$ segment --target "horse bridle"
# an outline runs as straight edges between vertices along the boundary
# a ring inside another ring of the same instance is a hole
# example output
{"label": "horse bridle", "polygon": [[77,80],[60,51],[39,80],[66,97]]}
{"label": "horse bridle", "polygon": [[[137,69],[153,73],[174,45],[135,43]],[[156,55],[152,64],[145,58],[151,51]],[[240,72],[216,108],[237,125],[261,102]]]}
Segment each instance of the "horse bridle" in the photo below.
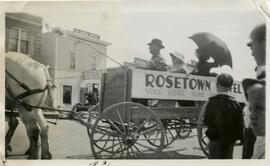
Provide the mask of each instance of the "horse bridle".
{"label": "horse bridle", "polygon": [[6,96],[6,102],[9,106],[7,107],[12,107],[14,108],[16,104],[24,106],[29,112],[32,111],[33,108],[34,107],[24,102],[22,99],[29,96],[36,94],[46,92],[44,91],[48,90],[48,94],[50,99],[52,98],[51,94],[51,90],[56,86],[52,84],[52,80],[47,80],[47,85],[42,89],[38,88],[36,89],[32,89],[27,86],[27,85],[20,81],[14,76],[9,72],[6,70],[5,69],[6,74],[16,82],[18,86],[22,88],[26,91],[16,96],[15,96],[10,87],[6,82],[6,90],[8,94],[11,98],[7,98]]}

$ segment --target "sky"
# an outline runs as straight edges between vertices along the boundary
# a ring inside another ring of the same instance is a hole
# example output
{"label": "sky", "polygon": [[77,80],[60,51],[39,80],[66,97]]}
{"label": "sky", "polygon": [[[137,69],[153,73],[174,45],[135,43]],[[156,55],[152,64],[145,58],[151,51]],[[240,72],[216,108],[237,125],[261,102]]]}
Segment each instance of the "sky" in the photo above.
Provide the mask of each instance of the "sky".
{"label": "sky", "polygon": [[[255,6],[249,1],[234,1],[230,0],[224,1],[219,0],[215,1],[191,1],[184,0],[180,1],[139,1],[122,1],[112,2],[113,1],[94,2],[24,2],[10,9],[12,11],[25,12],[36,15],[41,16],[44,24],[46,23],[53,27],[70,30],[77,28],[100,35],[102,40],[112,43],[108,48],[107,55],[121,63],[125,61],[132,62],[135,57],[146,59],[150,59],[151,55],[147,44],[154,38],[158,38],[162,40],[165,47],[161,52],[167,63],[171,64],[170,52],[177,51],[185,56],[187,62],[192,59],[196,60],[195,51],[197,47],[195,43],[187,37],[198,32],[211,32],[223,40],[227,45],[231,52],[233,63],[233,75],[238,80],[247,77],[254,77],[255,73],[254,69],[256,65],[250,50],[246,45],[249,40],[249,35],[254,26],[264,21],[263,17],[257,11]],[[107,62],[108,67],[116,66],[118,65],[108,59]]]}

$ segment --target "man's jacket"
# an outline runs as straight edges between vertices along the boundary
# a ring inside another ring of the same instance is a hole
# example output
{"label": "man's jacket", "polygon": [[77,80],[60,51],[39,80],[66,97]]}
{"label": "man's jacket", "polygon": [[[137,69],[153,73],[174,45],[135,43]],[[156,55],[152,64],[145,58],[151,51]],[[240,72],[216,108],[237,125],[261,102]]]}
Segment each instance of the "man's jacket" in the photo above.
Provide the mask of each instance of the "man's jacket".
{"label": "man's jacket", "polygon": [[226,141],[233,142],[237,140],[242,140],[243,136],[243,123],[242,108],[238,102],[232,97],[228,95],[224,94],[219,94],[217,95],[209,98],[209,100],[206,104],[205,111],[204,123],[208,128],[206,132],[207,137],[211,140]]}

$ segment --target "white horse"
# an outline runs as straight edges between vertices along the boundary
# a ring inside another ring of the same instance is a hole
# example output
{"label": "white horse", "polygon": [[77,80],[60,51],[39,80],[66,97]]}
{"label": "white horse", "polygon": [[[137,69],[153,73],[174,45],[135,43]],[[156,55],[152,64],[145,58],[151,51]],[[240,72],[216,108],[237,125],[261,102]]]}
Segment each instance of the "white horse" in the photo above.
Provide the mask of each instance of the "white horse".
{"label": "white horse", "polygon": [[[30,106],[41,106],[44,104],[46,96],[49,95],[49,101],[53,101],[52,94],[52,81],[48,71],[47,67],[24,54],[12,52],[8,52],[5,57],[6,73],[6,104],[8,101],[8,105],[19,111],[20,117],[26,128],[30,144],[29,148],[26,153],[29,155],[29,159],[39,159],[39,136],[41,139],[41,159],[50,159],[53,157],[49,151],[48,134],[49,127],[41,109]],[[9,123],[16,126],[9,126],[9,130],[6,136],[6,148],[11,148],[9,144],[12,136],[18,124],[15,117],[7,118]],[[48,106],[52,106],[52,102],[50,102]]]}

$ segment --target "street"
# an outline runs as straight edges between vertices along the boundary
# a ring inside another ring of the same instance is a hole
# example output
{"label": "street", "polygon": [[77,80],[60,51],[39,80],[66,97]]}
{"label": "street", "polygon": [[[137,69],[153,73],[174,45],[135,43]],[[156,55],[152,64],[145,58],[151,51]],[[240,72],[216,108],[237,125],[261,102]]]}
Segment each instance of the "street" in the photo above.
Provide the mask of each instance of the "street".
{"label": "street", "polygon": [[[57,125],[49,124],[50,127],[49,134],[50,151],[53,155],[53,159],[93,159],[93,157],[90,146],[90,141],[85,127],[72,121],[62,120],[57,121]],[[159,159],[207,159],[203,153],[200,149],[197,138],[197,132],[194,128],[192,132],[188,138],[184,139],[178,139],[170,145],[159,154],[158,154],[152,158]],[[22,154],[27,150],[29,143],[26,135],[26,131],[21,121],[15,133],[11,143],[13,150],[7,158],[8,159],[25,159],[28,157]],[[236,146],[234,150],[234,158],[239,159],[241,158],[241,154],[242,146]]]}

